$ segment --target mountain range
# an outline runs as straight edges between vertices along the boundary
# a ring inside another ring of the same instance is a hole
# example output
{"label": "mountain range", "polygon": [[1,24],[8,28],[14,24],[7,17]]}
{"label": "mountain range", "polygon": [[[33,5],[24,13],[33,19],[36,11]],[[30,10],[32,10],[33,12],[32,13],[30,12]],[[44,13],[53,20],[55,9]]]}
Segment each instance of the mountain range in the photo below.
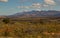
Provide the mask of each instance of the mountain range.
{"label": "mountain range", "polygon": [[43,11],[38,11],[32,10],[32,11],[20,12],[13,15],[9,15],[8,17],[15,18],[22,18],[35,17],[60,17],[60,11],[53,10]]}

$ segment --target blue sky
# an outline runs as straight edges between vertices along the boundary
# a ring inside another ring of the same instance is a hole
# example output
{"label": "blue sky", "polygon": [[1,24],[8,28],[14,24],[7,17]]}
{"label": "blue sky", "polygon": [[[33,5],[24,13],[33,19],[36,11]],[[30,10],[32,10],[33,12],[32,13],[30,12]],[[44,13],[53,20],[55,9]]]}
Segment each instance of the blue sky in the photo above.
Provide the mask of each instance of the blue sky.
{"label": "blue sky", "polygon": [[0,15],[9,15],[13,14],[24,11],[36,10],[40,10],[38,11],[43,10],[59,10],[60,12],[60,0],[0,0]]}

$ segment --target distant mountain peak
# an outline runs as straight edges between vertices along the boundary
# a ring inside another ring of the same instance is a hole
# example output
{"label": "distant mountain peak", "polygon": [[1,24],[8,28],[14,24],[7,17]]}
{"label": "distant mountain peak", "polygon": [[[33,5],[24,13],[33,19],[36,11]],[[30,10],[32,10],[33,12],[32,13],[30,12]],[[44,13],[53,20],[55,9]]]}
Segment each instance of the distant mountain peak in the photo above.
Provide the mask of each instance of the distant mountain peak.
{"label": "distant mountain peak", "polygon": [[20,17],[18,18],[23,17],[27,17],[25,18],[30,17],[60,17],[60,11],[53,10],[43,11],[39,11],[34,10],[30,11],[26,11],[28,12],[22,11],[24,12],[13,14],[15,15],[10,15],[10,17]]}

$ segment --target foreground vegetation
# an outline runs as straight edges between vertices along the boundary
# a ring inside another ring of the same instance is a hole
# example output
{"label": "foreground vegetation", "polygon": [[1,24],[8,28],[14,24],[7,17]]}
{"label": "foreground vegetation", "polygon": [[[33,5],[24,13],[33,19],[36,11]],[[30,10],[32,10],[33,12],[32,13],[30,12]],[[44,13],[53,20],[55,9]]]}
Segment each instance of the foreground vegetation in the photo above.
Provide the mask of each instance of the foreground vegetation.
{"label": "foreground vegetation", "polygon": [[54,20],[50,19],[38,19],[40,20],[36,19],[34,19],[30,20],[32,19],[28,20],[28,19],[26,20],[22,19],[24,20],[18,19],[20,20],[16,19],[15,20],[13,19],[4,18],[0,20],[0,37],[8,37],[21,38],[60,38],[60,20],[58,19],[52,19]]}

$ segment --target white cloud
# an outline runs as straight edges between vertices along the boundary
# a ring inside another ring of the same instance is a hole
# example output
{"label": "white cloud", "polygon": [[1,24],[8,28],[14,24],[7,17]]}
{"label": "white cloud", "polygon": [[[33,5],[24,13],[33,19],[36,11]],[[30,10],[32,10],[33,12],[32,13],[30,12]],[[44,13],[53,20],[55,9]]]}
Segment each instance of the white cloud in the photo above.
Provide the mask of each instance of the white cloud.
{"label": "white cloud", "polygon": [[54,0],[44,0],[45,3],[51,5],[55,5],[56,4]]}
{"label": "white cloud", "polygon": [[39,3],[33,3],[31,7],[36,8],[41,8],[41,4]]}
{"label": "white cloud", "polygon": [[41,4],[39,3],[33,3],[32,5],[28,6],[18,6],[18,8],[23,8],[30,9],[31,8],[36,9],[41,8]]}
{"label": "white cloud", "polygon": [[8,2],[8,0],[0,0],[0,2]]}
{"label": "white cloud", "polygon": [[21,9],[25,8],[24,9],[26,8],[27,9],[31,8],[28,6],[18,6],[18,8],[23,8]]}
{"label": "white cloud", "polygon": [[43,7],[48,7],[50,5],[44,4]]}

